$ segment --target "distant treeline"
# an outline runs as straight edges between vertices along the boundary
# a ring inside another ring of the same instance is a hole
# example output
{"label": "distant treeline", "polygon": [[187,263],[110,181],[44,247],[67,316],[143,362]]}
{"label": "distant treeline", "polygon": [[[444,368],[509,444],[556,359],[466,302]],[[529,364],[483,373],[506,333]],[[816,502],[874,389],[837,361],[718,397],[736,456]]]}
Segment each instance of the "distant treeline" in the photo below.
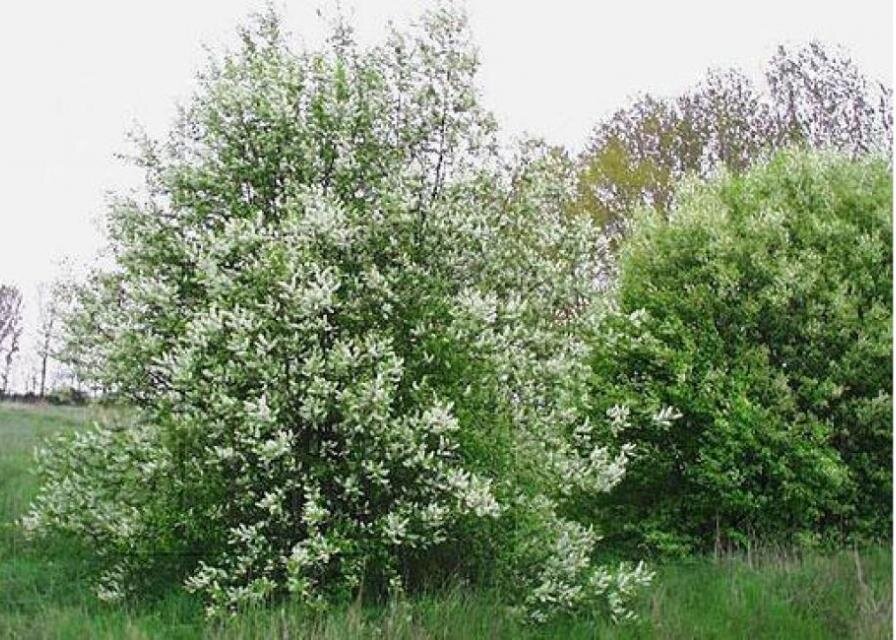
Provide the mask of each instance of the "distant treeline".
{"label": "distant treeline", "polygon": [[33,392],[23,393],[6,393],[0,394],[0,401],[24,403],[31,404],[46,403],[56,405],[66,405],[79,406],[87,404],[92,398],[90,394],[85,391],[73,388],[63,388],[41,395]]}

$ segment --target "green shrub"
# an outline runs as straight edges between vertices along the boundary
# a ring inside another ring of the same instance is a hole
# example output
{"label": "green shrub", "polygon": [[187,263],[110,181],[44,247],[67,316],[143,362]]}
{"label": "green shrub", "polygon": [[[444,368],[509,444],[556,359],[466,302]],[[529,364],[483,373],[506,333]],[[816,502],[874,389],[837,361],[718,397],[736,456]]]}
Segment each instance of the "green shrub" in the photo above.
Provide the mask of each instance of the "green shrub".
{"label": "green shrub", "polygon": [[686,186],[668,220],[655,213],[642,213],[622,249],[616,302],[598,320],[593,337],[592,416],[615,418],[605,437],[636,445],[627,476],[615,492],[586,505],[613,540],[625,546],[672,552],[741,545],[755,538],[807,543],[826,537],[887,537],[891,527],[891,293],[892,271],[891,177],[889,165],[877,159],[851,161],[835,155],[785,152],[740,177],[724,175],[711,182]]}

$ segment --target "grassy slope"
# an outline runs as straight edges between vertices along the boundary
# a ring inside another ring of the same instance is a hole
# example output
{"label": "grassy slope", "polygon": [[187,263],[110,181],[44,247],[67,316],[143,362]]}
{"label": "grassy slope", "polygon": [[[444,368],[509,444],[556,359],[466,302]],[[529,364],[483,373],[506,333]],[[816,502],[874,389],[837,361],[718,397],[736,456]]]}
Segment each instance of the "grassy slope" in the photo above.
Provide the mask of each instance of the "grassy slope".
{"label": "grassy slope", "polygon": [[91,417],[86,409],[0,406],[0,638],[287,638],[523,638],[785,638],[886,638],[891,636],[891,550],[871,548],[859,554],[847,551],[831,556],[788,557],[780,553],[757,559],[751,565],[734,558],[718,563],[703,559],[661,567],[655,586],[639,605],[641,623],[617,627],[590,620],[565,621],[540,629],[522,628],[492,594],[456,592],[417,598],[407,604],[386,609],[350,607],[312,619],[293,606],[254,611],[212,626],[204,622],[200,602],[178,592],[156,602],[127,608],[106,606],[96,601],[90,589],[89,557],[64,547],[26,543],[11,521],[22,514],[35,490],[35,480],[28,471],[34,446],[45,436],[78,427]]}

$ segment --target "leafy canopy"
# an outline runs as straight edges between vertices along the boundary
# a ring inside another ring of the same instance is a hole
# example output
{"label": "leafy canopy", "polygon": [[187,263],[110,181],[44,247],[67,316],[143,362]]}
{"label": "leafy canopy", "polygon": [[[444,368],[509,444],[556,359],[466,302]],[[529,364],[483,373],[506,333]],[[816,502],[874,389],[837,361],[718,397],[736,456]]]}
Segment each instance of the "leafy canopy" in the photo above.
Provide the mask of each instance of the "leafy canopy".
{"label": "leafy canopy", "polygon": [[588,504],[617,543],[674,552],[741,545],[753,538],[795,543],[828,538],[889,536],[891,521],[891,397],[892,177],[884,159],[851,160],[831,153],[784,152],[740,177],[725,175],[708,183],[685,186],[668,216],[656,211],[642,214],[621,249],[618,287],[612,309],[603,314],[591,339],[595,417],[609,416],[614,421],[606,437],[634,444],[638,453],[619,489]]}
{"label": "leafy canopy", "polygon": [[676,97],[660,98],[646,93],[598,124],[579,162],[580,172],[574,208],[615,229],[632,211],[643,205],[668,211],[672,206],[678,183],[689,174],[708,179],[721,167],[738,174],[777,150],[792,146],[819,149],[835,149],[856,158],[869,153],[889,154],[892,143],[892,89],[866,77],[843,50],[816,42],[795,48],[780,47],[765,68],[766,88],[760,88],[739,69],[710,70],[699,84]]}
{"label": "leafy canopy", "polygon": [[242,34],[242,46],[211,65],[166,143],[142,139],[138,159],[148,175],[146,198],[121,199],[110,212],[109,227],[115,270],[98,274],[82,293],[80,312],[70,318],[69,356],[95,385],[120,395],[139,410],[134,426],[105,426],[47,449],[41,454],[45,485],[25,523],[34,532],[67,531],[89,541],[108,562],[99,593],[108,600],[147,590],[152,576],[166,585],[179,581],[206,596],[212,613],[288,594],[311,605],[357,593],[397,593],[437,574],[484,576],[503,582],[534,619],[600,602],[616,617],[628,615],[625,599],[650,577],[642,568],[605,569],[591,563],[595,532],[562,515],[563,505],[578,494],[608,491],[622,476],[629,448],[608,449],[593,443],[579,399],[588,371],[580,328],[598,292],[601,251],[593,225],[564,215],[574,175],[570,164],[536,143],[524,145],[508,164],[495,152],[493,119],[479,105],[474,79],[477,62],[462,13],[440,8],[410,32],[393,32],[384,44],[363,50],[340,22],[322,52],[293,52],[273,15],[264,15]]}

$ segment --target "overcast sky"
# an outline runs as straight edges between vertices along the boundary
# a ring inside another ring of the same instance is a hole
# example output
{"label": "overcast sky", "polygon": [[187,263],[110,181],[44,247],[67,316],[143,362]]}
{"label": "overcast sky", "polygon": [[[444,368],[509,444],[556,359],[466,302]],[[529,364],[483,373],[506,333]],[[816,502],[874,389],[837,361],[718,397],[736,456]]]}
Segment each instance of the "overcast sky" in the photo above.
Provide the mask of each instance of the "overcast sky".
{"label": "overcast sky", "polygon": [[[103,211],[105,192],[136,186],[139,176],[115,159],[114,153],[126,150],[125,133],[135,121],[161,136],[171,121],[176,103],[190,95],[194,75],[206,61],[205,45],[218,48],[232,40],[235,26],[262,3],[254,0],[186,0],[54,2],[3,0],[0,9],[0,75],[3,89],[0,104],[0,282],[14,282],[25,289],[29,322],[34,318],[34,284],[55,276],[57,260],[64,255],[87,261],[101,243],[96,220]],[[485,103],[496,113],[507,135],[530,132],[578,150],[596,121],[640,90],[672,95],[697,81],[708,66],[738,66],[756,78],[778,43],[797,44],[815,38],[844,45],[868,74],[892,84],[892,0],[811,1],[807,0],[754,0],[750,2],[631,0],[605,2],[552,0],[544,2],[473,0],[466,3],[482,59],[480,82]],[[364,42],[378,39],[389,17],[400,23],[416,16],[422,3],[405,0],[343,0]],[[293,34],[312,46],[324,30],[315,9],[333,7],[332,2],[278,1]]]}

